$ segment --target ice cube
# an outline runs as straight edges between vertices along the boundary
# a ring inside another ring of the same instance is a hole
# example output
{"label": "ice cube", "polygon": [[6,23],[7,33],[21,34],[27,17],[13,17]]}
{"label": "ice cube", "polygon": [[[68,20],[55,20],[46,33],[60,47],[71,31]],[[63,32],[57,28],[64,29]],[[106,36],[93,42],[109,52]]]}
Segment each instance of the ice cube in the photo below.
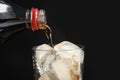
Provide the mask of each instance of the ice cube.
{"label": "ice cube", "polygon": [[79,46],[78,46],[73,43],[69,41],[64,41],[60,42],[60,43],[55,45],[54,48],[56,51],[65,50],[69,50],[79,48]]}
{"label": "ice cube", "polygon": [[[84,51],[81,49],[83,48],[81,48],[76,44],[73,43],[69,41],[64,41],[60,42],[60,43],[55,45],[54,48],[57,53],[56,54],[61,56],[62,57],[73,57],[73,58],[78,60],[79,58],[80,63],[83,63],[84,57]],[[76,61],[76,60],[75,59],[75,61]]]}
{"label": "ice cube", "polygon": [[[56,55],[60,56],[60,58],[62,58],[66,64],[68,64],[67,66],[72,69],[73,72],[77,75],[79,75],[81,72],[81,63],[83,63],[84,57],[84,51],[77,45],[69,41],[64,41],[54,46],[54,48],[56,51]],[[67,63],[68,60],[72,62]],[[71,67],[69,64],[70,64],[74,65]],[[73,67],[74,66],[76,67]]]}
{"label": "ice cube", "polygon": [[[47,44],[41,44],[43,45],[39,45],[39,46],[35,48],[35,52],[36,64],[39,70],[40,74],[43,74],[44,72],[49,70],[49,65],[50,65],[53,60],[54,62],[55,55],[52,55],[53,51],[53,48]],[[49,58],[49,59],[48,60],[48,58]]]}

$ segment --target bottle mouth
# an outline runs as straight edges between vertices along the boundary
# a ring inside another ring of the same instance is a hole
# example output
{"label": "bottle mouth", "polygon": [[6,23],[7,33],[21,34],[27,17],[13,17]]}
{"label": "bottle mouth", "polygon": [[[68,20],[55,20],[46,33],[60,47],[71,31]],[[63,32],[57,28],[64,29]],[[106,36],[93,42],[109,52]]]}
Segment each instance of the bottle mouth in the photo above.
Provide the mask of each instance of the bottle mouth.
{"label": "bottle mouth", "polygon": [[39,24],[42,24],[40,23],[45,24],[47,23],[45,10],[43,9],[38,10],[37,8],[32,8],[31,10],[27,10],[26,13],[26,20],[30,21],[32,29],[34,30],[38,30],[40,28]]}

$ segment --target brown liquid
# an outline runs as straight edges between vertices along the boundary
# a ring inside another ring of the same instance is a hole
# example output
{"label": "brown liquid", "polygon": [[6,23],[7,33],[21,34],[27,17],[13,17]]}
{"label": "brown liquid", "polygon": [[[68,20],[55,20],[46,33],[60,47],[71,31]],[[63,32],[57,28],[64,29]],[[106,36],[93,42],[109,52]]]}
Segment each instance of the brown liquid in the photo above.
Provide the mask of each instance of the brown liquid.
{"label": "brown liquid", "polygon": [[39,29],[43,29],[48,40],[49,40],[51,48],[52,46],[53,48],[53,42],[52,35],[52,31],[50,27],[46,24],[42,22],[38,22],[38,25]]}
{"label": "brown liquid", "polygon": [[53,42],[52,35],[52,31],[50,27],[48,25],[47,28],[45,30],[45,34],[47,38],[50,42],[50,46],[53,47]]}

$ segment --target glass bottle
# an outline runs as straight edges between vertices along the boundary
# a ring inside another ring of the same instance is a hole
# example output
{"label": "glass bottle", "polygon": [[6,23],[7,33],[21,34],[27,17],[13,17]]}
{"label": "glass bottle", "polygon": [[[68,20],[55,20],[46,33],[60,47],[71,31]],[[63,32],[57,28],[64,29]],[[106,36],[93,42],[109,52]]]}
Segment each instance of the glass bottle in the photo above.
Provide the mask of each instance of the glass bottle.
{"label": "glass bottle", "polygon": [[22,19],[23,18],[19,19],[14,19],[16,18],[12,19],[0,19],[1,23],[0,21],[0,44],[3,44],[6,40],[7,42],[8,38],[14,34],[16,34],[16,33],[21,31],[28,30],[34,31],[42,29],[47,29],[48,26],[45,24],[47,23],[46,18],[45,10],[43,9],[38,10],[37,8],[32,8],[31,10],[27,10],[25,16],[26,16],[24,20],[24,18]]}

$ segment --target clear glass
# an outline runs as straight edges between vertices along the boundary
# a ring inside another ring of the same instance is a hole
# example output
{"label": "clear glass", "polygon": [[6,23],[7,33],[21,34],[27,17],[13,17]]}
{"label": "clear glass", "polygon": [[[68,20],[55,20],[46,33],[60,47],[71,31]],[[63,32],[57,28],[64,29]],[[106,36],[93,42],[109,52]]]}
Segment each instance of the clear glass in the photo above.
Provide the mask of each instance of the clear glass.
{"label": "clear glass", "polygon": [[[83,80],[82,78],[83,74],[84,52],[84,46],[82,45],[77,45],[81,48],[80,49],[78,48],[67,50],[63,50],[55,51],[54,49],[52,50],[38,49],[37,50],[35,46],[33,49],[33,57],[32,55],[33,60],[33,64],[34,76],[34,80]],[[50,63],[48,64],[46,66],[46,63]]]}

